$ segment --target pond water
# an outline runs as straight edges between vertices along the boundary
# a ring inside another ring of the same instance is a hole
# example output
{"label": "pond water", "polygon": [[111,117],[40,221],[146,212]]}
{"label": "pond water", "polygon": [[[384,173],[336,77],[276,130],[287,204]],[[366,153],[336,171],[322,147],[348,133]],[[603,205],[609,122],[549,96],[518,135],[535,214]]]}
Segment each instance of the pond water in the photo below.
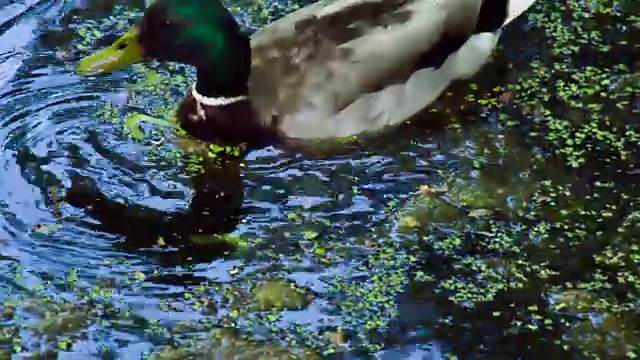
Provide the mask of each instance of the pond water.
{"label": "pond water", "polygon": [[[421,120],[391,131],[357,149],[312,159],[269,148],[250,152],[243,161],[211,170],[199,156],[183,156],[179,147],[157,145],[166,135],[145,125],[145,139],[135,140],[121,120],[131,110],[165,115],[180,99],[193,74],[185,67],[155,63],[95,79],[73,74],[79,57],[109,43],[142,13],[140,2],[21,0],[0,6],[0,226],[0,299],[5,303],[0,326],[0,358],[99,358],[139,359],[152,353],[162,359],[207,358],[280,359],[295,353],[302,358],[378,358],[382,359],[463,358],[536,358],[541,354],[563,358],[631,358],[637,353],[640,247],[637,243],[637,123],[638,115],[640,11],[633,2],[571,0],[561,4],[540,0],[535,9],[507,29],[499,56],[472,80],[453,86]],[[247,28],[255,28],[302,4],[279,2],[228,2]],[[292,283],[302,290],[289,295]]]}

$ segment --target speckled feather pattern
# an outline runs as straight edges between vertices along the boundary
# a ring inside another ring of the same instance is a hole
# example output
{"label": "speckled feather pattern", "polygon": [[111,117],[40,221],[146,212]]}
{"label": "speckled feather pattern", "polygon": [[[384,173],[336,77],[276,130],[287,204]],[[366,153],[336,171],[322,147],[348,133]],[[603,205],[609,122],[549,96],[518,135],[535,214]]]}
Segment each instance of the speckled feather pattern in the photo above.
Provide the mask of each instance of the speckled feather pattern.
{"label": "speckled feather pattern", "polygon": [[[192,131],[201,139],[236,140],[249,137],[254,140],[281,136],[300,139],[347,137],[365,132],[376,132],[386,127],[402,123],[430,105],[452,82],[472,76],[490,59],[499,35],[499,29],[529,7],[536,0],[323,0],[295,12],[256,32],[251,39],[250,70],[235,65],[242,59],[249,60],[247,43],[245,55],[237,53],[243,49],[237,45],[245,40],[231,15],[215,0],[157,0],[172,5],[168,11],[183,21],[184,33],[179,36],[190,44],[191,55],[200,53],[200,44],[209,43],[209,57],[199,60],[198,83],[202,82],[202,94],[211,97],[233,97],[246,94],[250,100],[216,107],[199,108],[191,96],[186,99],[180,114],[185,130]],[[237,84],[248,84],[248,89],[240,89]],[[233,72],[234,76],[226,77],[219,74]],[[204,121],[197,121],[205,113]]]}
{"label": "speckled feather pattern", "polygon": [[[474,36],[473,32],[478,19],[482,0],[324,0],[296,12],[258,31],[252,38],[252,71],[250,79],[250,99],[267,122],[274,115],[279,116],[281,130],[291,137],[304,138],[348,137],[363,132],[375,132],[384,127],[401,123],[429,105],[452,82],[477,72],[488,59],[496,43],[497,36]],[[442,56],[442,62],[434,66],[422,60]],[[442,47],[442,40],[457,42],[455,47]],[[465,58],[453,55],[463,47]],[[534,0],[509,0],[533,3]]]}

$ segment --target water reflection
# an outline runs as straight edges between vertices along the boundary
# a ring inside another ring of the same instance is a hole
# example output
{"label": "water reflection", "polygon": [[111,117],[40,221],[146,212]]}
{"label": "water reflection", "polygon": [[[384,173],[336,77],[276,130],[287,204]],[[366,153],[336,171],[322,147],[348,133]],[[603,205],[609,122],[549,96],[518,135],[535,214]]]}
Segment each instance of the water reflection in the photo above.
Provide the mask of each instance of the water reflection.
{"label": "water reflection", "polygon": [[71,185],[67,193],[66,198],[70,205],[84,209],[86,214],[97,220],[100,224],[92,224],[87,221],[81,221],[82,225],[92,230],[125,236],[125,242],[116,246],[129,250],[134,250],[156,246],[160,237],[169,245],[184,248],[190,248],[187,255],[197,261],[209,261],[229,248],[221,245],[210,249],[194,244],[189,244],[189,236],[196,234],[219,234],[234,231],[242,215],[242,206],[244,198],[244,190],[238,161],[232,161],[224,164],[221,168],[204,172],[191,178],[193,193],[187,211],[166,211],[138,204],[127,204],[109,198],[99,190],[95,180],[87,176],[77,175],[71,177]]}

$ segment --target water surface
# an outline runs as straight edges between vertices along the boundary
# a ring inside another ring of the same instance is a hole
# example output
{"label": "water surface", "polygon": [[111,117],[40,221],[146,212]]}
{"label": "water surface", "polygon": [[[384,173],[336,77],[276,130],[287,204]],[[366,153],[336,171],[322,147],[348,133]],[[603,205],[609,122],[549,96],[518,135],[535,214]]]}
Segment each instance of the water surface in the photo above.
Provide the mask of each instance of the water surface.
{"label": "water surface", "polygon": [[[506,30],[501,55],[472,81],[458,84],[418,122],[389,133],[363,149],[316,160],[286,154],[272,148],[251,152],[240,165],[194,176],[181,166],[149,158],[150,142],[132,140],[122,126],[98,115],[107,105],[136,110],[175,106],[181,95],[145,99],[142,104],[126,104],[137,69],[95,78],[81,78],[72,72],[79,56],[109,43],[140,13],[141,3],[133,1],[113,13],[112,3],[101,1],[22,1],[0,8],[0,133],[2,172],[0,179],[0,299],[30,298],[76,302],[91,315],[76,326],[50,326],[44,335],[22,327],[22,345],[6,344],[11,352],[50,348],[65,354],[133,359],[168,346],[187,347],[214,325],[228,324],[253,337],[327,350],[321,333],[341,326],[350,336],[348,357],[417,358],[442,351],[463,358],[521,358],[543,353],[570,358],[610,352],[615,359],[633,350],[634,313],[618,292],[607,289],[618,273],[637,280],[635,250],[627,239],[613,250],[610,229],[624,228],[634,215],[635,181],[630,179],[635,151],[632,140],[618,147],[616,123],[629,124],[624,116],[638,116],[632,102],[597,116],[611,119],[595,131],[586,119],[598,101],[569,86],[563,74],[585,74],[579,89],[594,88],[585,65],[611,68],[610,83],[633,71],[635,23],[609,29],[613,15],[600,15],[583,28],[627,40],[606,56],[601,54],[602,37],[588,43],[590,51],[547,44],[551,36],[564,36],[558,28],[541,29],[545,19],[578,18],[592,10],[579,0],[571,12],[541,1],[530,21],[525,17]],[[302,310],[275,311],[273,318],[264,312],[233,308],[228,295],[234,289],[250,289],[263,279],[286,278],[305,288],[313,300]],[[419,224],[410,226],[401,209],[415,203],[421,185],[436,187],[445,182],[448,188],[441,203],[427,205],[428,212],[409,216]],[[227,246],[193,243],[188,236],[199,231],[230,234],[252,244],[246,252],[227,253]],[[256,18],[281,15],[288,4],[271,2],[237,13],[247,26],[258,26]],[[608,326],[633,328],[611,342],[586,340],[602,336],[597,322],[583,323],[581,317],[612,318]],[[2,324],[8,329],[47,317],[26,310]],[[578,310],[552,307],[569,294],[586,305]],[[207,313],[192,305],[201,297],[216,302],[217,311]],[[596,305],[594,298],[619,300],[618,310]],[[96,42],[79,30],[83,23],[99,30]],[[631,257],[619,263],[605,260],[619,253]],[[623,287],[631,300],[637,289]],[[518,102],[503,105],[513,92]],[[573,59],[569,71],[560,60]],[[568,35],[556,42],[569,44]],[[67,309],[53,316],[75,312]]]}

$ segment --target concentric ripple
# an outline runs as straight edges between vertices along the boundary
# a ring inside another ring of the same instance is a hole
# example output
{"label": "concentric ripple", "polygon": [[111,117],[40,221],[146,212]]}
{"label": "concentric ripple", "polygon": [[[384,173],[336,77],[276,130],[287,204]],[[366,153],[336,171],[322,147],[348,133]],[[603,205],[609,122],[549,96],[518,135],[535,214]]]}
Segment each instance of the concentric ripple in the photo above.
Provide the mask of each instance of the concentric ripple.
{"label": "concentric ripple", "polygon": [[61,220],[84,216],[81,211],[60,202],[75,177],[93,178],[107,196],[135,201],[149,198],[151,193],[165,193],[149,180],[147,174],[151,167],[143,162],[141,155],[142,147],[127,141],[118,127],[97,122],[94,115],[103,102],[117,100],[122,94],[121,82],[102,79],[84,79],[72,73],[73,64],[59,59],[56,49],[43,48],[36,40],[40,32],[58,19],[69,4],[63,1],[43,2],[28,1],[22,6],[14,5],[3,9],[4,21],[0,40],[2,84],[0,88],[0,142],[2,149],[1,158],[3,175],[0,179],[0,195],[3,217],[4,238],[12,240],[6,245],[15,249],[8,252],[20,254],[20,261],[30,269],[52,273],[64,272],[73,267],[81,267],[87,270],[84,274],[95,277],[95,270],[104,260],[117,255],[108,241],[114,236],[94,232]]}

